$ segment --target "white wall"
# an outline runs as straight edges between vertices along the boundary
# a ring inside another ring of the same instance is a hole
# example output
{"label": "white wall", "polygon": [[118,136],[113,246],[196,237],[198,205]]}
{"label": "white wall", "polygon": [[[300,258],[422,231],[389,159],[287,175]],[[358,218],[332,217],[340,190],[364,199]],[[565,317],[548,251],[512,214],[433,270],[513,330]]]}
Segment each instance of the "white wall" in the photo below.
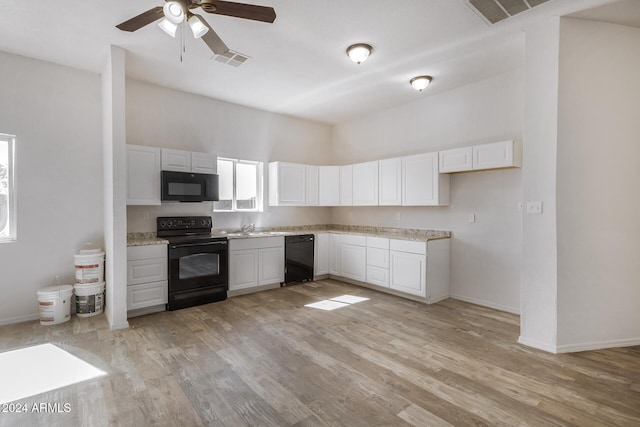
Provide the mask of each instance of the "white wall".
{"label": "white wall", "polygon": [[541,215],[528,214],[523,216],[522,284],[521,329],[519,342],[549,351],[555,351],[557,336],[557,285],[556,210],[556,165],[558,110],[557,106],[558,92],[559,19],[555,18],[526,29],[526,79],[525,88],[524,142],[522,188],[523,201],[543,201],[543,211]]}
{"label": "white wall", "polygon": [[[214,213],[214,228],[239,228],[242,224],[255,223],[257,227],[288,225],[321,224],[328,223],[330,219],[330,208],[309,208],[269,207],[267,203],[267,162],[276,160],[313,164],[330,164],[331,127],[327,125],[272,113],[127,79],[126,105],[127,143],[214,153],[222,157],[238,158],[265,162],[265,211],[261,213]],[[128,232],[147,232],[156,230],[155,218],[159,216],[184,215],[212,215],[212,203],[190,204],[169,203],[158,207],[128,207]]]}
{"label": "white wall", "polygon": [[[521,170],[515,169],[455,174],[451,178],[451,203],[449,207],[351,207],[333,208],[331,223],[448,230],[453,231],[451,277],[453,295],[458,298],[517,313],[520,305],[521,227],[521,214],[517,211],[521,197]],[[335,127],[333,139],[333,156],[335,164],[344,164],[511,139],[521,139],[524,102],[524,70],[518,69],[484,81],[432,96],[427,91],[417,95],[418,101],[370,115]],[[466,222],[470,213],[476,213],[477,222],[473,224]],[[401,219],[395,220],[398,212]]]}
{"label": "white wall", "polygon": [[560,30],[560,86],[559,95],[557,224],[558,236],[558,351],[569,351],[625,345],[637,345],[640,341],[640,260],[638,247],[640,200],[640,169],[637,164],[640,157],[640,81],[638,75],[640,68],[640,29],[609,24],[562,18]]}
{"label": "white wall", "polygon": [[74,279],[74,255],[83,243],[90,242],[103,246],[101,94],[100,76],[23,57],[0,53],[0,132],[17,135],[17,243],[0,244],[0,324],[38,318],[36,291],[53,283],[55,276],[59,275],[62,283],[72,284]]}

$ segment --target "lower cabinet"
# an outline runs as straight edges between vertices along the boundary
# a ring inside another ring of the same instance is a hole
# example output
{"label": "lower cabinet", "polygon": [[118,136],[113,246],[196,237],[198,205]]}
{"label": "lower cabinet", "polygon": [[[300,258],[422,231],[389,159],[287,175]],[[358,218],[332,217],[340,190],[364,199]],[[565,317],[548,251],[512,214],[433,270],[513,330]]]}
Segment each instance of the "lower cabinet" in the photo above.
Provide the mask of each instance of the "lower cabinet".
{"label": "lower cabinet", "polygon": [[390,288],[398,291],[427,299],[427,303],[433,303],[448,298],[450,294],[449,278],[450,262],[450,239],[431,240],[424,242],[398,240],[390,239]]}
{"label": "lower cabinet", "polygon": [[167,244],[160,245],[132,246],[127,248],[127,311],[136,310],[157,306],[162,306],[168,302],[168,265]]}
{"label": "lower cabinet", "polygon": [[368,236],[366,240],[367,242],[367,248],[366,261],[367,265],[366,270],[366,282],[372,284],[385,287],[389,287],[389,238],[371,237]]}
{"label": "lower cabinet", "polygon": [[330,234],[326,233],[319,233],[315,235],[314,260],[314,276],[321,276],[328,275],[330,271],[329,267],[330,261]]}
{"label": "lower cabinet", "polygon": [[329,274],[335,276],[341,276],[342,272],[341,265],[341,234],[330,234],[329,245]]}
{"label": "lower cabinet", "polygon": [[348,235],[346,234],[341,236],[341,276],[354,280],[365,282],[366,278],[366,237],[357,235]]}
{"label": "lower cabinet", "polygon": [[261,237],[257,238],[229,239],[229,290],[231,291],[255,288],[261,286],[284,282],[284,237]]}

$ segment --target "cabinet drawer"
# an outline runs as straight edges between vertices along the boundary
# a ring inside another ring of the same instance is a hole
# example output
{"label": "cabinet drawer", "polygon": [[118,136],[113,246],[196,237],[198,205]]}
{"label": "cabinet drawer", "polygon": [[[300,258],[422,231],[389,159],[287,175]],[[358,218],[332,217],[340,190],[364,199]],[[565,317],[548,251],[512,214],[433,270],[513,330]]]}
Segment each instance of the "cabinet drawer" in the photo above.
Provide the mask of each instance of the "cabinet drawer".
{"label": "cabinet drawer", "polygon": [[158,245],[154,245],[132,246],[127,247],[127,261],[136,260],[159,258],[168,258],[167,245],[165,244],[160,244]]}
{"label": "cabinet drawer", "polygon": [[384,268],[389,268],[389,249],[370,248],[370,246],[367,250],[367,265],[379,267]]}
{"label": "cabinet drawer", "polygon": [[161,281],[130,286],[127,287],[127,310],[132,310],[159,305],[168,303],[168,282],[166,281]]}
{"label": "cabinet drawer", "polygon": [[389,239],[387,238],[375,237],[367,236],[366,239],[366,245],[370,248],[389,249]]}
{"label": "cabinet drawer", "polygon": [[366,236],[358,235],[354,235],[345,234],[341,235],[341,242],[342,244],[346,244],[360,246],[366,246]]}
{"label": "cabinet drawer", "polygon": [[385,287],[389,287],[389,269],[370,265],[368,264],[366,274],[366,282],[376,285]]}
{"label": "cabinet drawer", "polygon": [[154,282],[163,280],[167,280],[168,271],[167,260],[166,258],[158,258],[154,259],[133,260],[127,262],[127,285],[134,285],[142,283]]}
{"label": "cabinet drawer", "polygon": [[426,242],[401,240],[390,239],[390,250],[393,251],[407,252],[412,253],[425,255],[427,253],[426,246]]}

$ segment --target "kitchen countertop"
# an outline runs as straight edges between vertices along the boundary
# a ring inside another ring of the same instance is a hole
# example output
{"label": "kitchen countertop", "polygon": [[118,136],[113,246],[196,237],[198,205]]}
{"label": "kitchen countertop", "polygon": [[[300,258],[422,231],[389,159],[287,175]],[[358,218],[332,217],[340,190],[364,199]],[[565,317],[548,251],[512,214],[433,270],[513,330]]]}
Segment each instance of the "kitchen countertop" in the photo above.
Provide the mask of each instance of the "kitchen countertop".
{"label": "kitchen countertop", "polygon": [[[214,229],[211,236],[218,237],[226,236],[230,239],[249,238],[256,238],[280,236],[304,234],[332,233],[343,234],[352,234],[413,241],[424,241],[442,239],[451,237],[450,231],[414,229],[407,229],[384,227],[337,225],[310,225],[308,226],[274,227],[258,229],[254,232],[248,234],[242,233],[237,230],[228,230]],[[129,233],[127,236],[127,246],[140,246],[162,244],[168,244],[168,240],[157,237],[155,232],[147,232],[143,233]]]}

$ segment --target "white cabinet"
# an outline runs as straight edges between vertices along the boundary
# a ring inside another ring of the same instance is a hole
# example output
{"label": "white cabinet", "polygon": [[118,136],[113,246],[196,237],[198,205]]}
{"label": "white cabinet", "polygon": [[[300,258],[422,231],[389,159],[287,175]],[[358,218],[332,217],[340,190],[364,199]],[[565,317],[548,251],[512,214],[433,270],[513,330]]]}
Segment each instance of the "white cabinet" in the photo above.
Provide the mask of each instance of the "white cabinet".
{"label": "white cabinet", "polygon": [[319,166],[318,174],[319,178],[319,206],[338,206],[340,203],[340,166]]}
{"label": "white cabinet", "polygon": [[366,282],[376,285],[385,287],[389,287],[389,238],[372,237],[368,236],[366,239],[367,248],[366,257]]}
{"label": "white cabinet", "polygon": [[506,141],[481,145],[473,147],[473,170],[513,167],[520,167],[522,163],[522,144],[518,141]]}
{"label": "white cabinet", "polygon": [[353,165],[352,176],[352,202],[354,206],[377,206],[378,204],[379,193],[378,170],[378,161],[372,161]]}
{"label": "white cabinet", "polygon": [[253,288],[260,286],[284,282],[284,237],[262,237],[256,238],[229,239],[229,290],[234,291]]}
{"label": "white cabinet", "polygon": [[280,162],[271,162],[269,165],[269,204],[272,206],[303,206],[306,202],[306,168],[304,164],[299,164]]}
{"label": "white cabinet", "polygon": [[350,235],[345,234],[341,236],[341,276],[354,280],[365,282],[366,280],[366,236]]}
{"label": "white cabinet", "polygon": [[305,165],[306,175],[306,190],[305,199],[306,205],[311,206],[319,206],[319,166]]}
{"label": "white cabinet", "polygon": [[379,206],[394,206],[401,205],[402,201],[402,192],[401,158],[392,158],[378,161],[379,169]]}
{"label": "white cabinet", "polygon": [[449,204],[449,185],[450,179],[449,175],[438,173],[438,152],[402,157],[402,205],[407,206],[445,206]]}
{"label": "white cabinet", "polygon": [[390,239],[390,288],[402,292],[425,298],[427,302],[433,303],[449,297],[450,239],[431,240],[427,242],[418,242]]}
{"label": "white cabinet", "polygon": [[161,175],[161,156],[159,148],[133,145],[127,145],[127,205],[161,205],[161,185],[160,181]]}
{"label": "white cabinet", "polygon": [[514,167],[521,167],[522,161],[522,144],[518,141],[509,140],[501,142],[473,146],[447,150],[439,152],[439,169],[440,173],[448,173]]}
{"label": "white cabinet", "polygon": [[439,152],[439,172],[442,173],[469,171],[473,169],[473,147],[463,147],[465,148],[452,149]]}
{"label": "white cabinet", "polygon": [[315,235],[314,258],[314,276],[319,276],[328,275],[330,271],[329,269],[330,245],[330,234],[326,233],[319,233]]}
{"label": "white cabinet", "polygon": [[344,166],[340,166],[339,173],[340,179],[340,186],[339,195],[340,201],[339,205],[344,206],[353,206],[353,165],[346,165]]}
{"label": "white cabinet", "polygon": [[163,305],[168,302],[168,283],[167,279],[168,269],[168,262],[167,245],[163,244],[162,245],[134,246],[127,248],[127,311],[134,310],[156,306]]}
{"label": "white cabinet", "polygon": [[341,234],[330,234],[329,248],[329,271],[330,275],[336,276],[340,276],[342,271],[341,264]]}
{"label": "white cabinet", "polygon": [[215,174],[217,169],[217,156],[207,153],[200,153],[181,150],[162,149],[162,170],[201,173]]}

